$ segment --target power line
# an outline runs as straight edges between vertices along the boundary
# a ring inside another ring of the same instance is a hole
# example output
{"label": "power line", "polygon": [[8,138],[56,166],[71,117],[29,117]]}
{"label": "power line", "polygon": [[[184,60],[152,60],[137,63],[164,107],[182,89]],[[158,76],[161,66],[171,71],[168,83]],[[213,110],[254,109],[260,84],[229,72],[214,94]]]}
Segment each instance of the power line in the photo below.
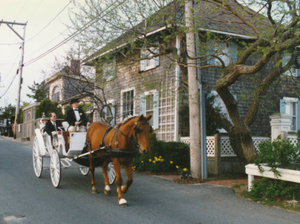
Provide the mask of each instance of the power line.
{"label": "power line", "polygon": [[17,45],[21,43],[19,43],[0,43],[0,45]]}
{"label": "power line", "polygon": [[[12,65],[12,66],[7,74],[10,74],[12,70],[13,69],[15,64],[16,64],[16,62],[19,57],[21,52],[19,52],[16,57]],[[10,75],[7,75],[5,76],[3,81],[7,80],[5,79]]]}
{"label": "power line", "polygon": [[64,7],[51,21],[37,33],[26,41],[27,42],[33,39],[34,38],[44,30],[58,17],[69,5],[72,1],[73,0],[70,0],[68,4],[64,6]]}
{"label": "power line", "polygon": [[7,93],[11,86],[17,75],[17,73],[13,78],[10,84],[4,93],[0,98],[0,99]]}
{"label": "power line", "polygon": [[[76,31],[68,37],[59,43],[42,54],[24,63],[24,66],[27,66],[35,62],[44,57],[50,53],[66,43],[77,35],[83,31],[88,28],[100,19],[100,18],[96,20],[96,18],[93,19],[82,27],[82,28]],[[114,9],[125,3],[126,0],[124,0],[116,6],[115,5]],[[113,6],[113,4],[103,11],[103,13]],[[108,12],[104,15],[102,16],[105,16]]]}

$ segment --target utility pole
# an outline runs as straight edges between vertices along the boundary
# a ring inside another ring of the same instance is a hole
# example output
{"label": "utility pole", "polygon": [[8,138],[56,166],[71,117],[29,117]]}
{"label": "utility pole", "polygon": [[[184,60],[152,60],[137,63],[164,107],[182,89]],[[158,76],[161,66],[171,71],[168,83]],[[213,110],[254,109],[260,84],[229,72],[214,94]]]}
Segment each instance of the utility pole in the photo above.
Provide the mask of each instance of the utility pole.
{"label": "utility pole", "polygon": [[195,37],[194,22],[193,18],[194,18],[192,11],[193,7],[193,0],[185,0],[185,20],[186,26],[188,30],[186,34],[187,53],[188,57],[187,59],[188,71],[189,98],[189,111],[190,133],[190,159],[191,173],[192,177],[197,178],[201,178],[201,152],[200,141],[201,143],[200,136],[200,118],[199,114],[200,114],[198,85],[196,64],[197,66],[196,54]]}
{"label": "utility pole", "polygon": [[[0,26],[2,23],[7,25],[22,41],[22,47],[21,45],[22,51],[22,53],[20,65],[18,71],[20,72],[19,79],[18,91],[16,107],[15,115],[14,130],[14,138],[16,138],[16,132],[17,122],[17,118],[20,106],[21,87],[22,83],[22,76],[24,64],[24,56],[25,38],[25,34],[27,22],[25,23],[8,22],[3,20],[1,21],[0,22]],[[13,27],[13,25],[18,25],[23,26],[24,31],[22,37]],[[18,75],[18,72],[17,73]]]}

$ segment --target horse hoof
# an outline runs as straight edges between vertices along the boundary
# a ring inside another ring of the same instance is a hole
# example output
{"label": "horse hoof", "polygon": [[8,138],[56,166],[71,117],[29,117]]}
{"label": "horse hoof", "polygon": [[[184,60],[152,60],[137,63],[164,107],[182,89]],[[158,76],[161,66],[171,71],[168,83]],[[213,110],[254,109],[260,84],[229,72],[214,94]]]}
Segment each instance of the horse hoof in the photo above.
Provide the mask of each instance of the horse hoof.
{"label": "horse hoof", "polygon": [[98,193],[97,189],[92,189],[92,194],[97,194]]}
{"label": "horse hoof", "polygon": [[123,198],[122,197],[119,201],[119,206],[126,207],[128,206],[127,201]]}

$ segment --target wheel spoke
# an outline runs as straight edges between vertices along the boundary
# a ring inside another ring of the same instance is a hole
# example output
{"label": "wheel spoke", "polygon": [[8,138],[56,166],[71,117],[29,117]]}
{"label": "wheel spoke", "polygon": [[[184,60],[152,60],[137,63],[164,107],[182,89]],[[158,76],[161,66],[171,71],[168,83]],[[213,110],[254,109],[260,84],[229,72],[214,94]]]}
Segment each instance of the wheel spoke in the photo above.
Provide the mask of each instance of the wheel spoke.
{"label": "wheel spoke", "polygon": [[55,150],[54,150],[51,156],[50,161],[50,175],[53,186],[57,188],[59,186],[61,177],[61,171],[60,162],[58,154],[59,153]]}
{"label": "wheel spoke", "polygon": [[39,150],[39,146],[37,138],[34,139],[32,155],[33,162],[33,166],[34,172],[37,177],[40,177],[42,173],[43,165],[43,158],[40,154]]}

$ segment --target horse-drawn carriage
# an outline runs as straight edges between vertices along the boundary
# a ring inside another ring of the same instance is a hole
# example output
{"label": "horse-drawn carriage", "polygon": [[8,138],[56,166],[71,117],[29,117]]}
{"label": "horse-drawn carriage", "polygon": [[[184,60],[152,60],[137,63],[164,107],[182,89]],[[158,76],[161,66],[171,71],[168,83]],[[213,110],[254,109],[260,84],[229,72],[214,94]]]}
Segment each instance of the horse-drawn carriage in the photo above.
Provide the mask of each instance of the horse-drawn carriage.
{"label": "horse-drawn carriage", "polygon": [[[43,168],[50,169],[50,176],[52,184],[55,188],[59,187],[61,178],[61,168],[71,168],[73,160],[80,165],[74,168],[78,168],[82,175],[88,175],[89,171],[88,153],[82,153],[83,149],[85,145],[86,137],[86,132],[69,132],[60,130],[52,137],[46,133],[43,127],[42,120],[39,128],[34,130],[36,135],[34,139],[32,155],[34,172],[37,177],[41,177]],[[115,179],[115,174],[112,163],[109,163],[108,168],[109,183],[112,184]],[[44,167],[43,158],[48,156],[50,160],[49,166]]]}
{"label": "horse-drawn carriage", "polygon": [[[42,128],[35,130],[36,136],[33,145],[33,166],[35,175],[39,178],[42,174],[43,168],[43,158],[46,156],[50,157],[50,175],[53,186],[57,188],[59,186],[61,177],[61,166],[66,167],[70,167],[72,161],[80,164],[79,168],[82,175],[87,175],[90,170],[91,173],[92,193],[97,193],[97,190],[94,175],[95,167],[101,166],[103,173],[105,186],[103,191],[107,195],[111,193],[110,185],[116,180],[119,205],[126,207],[127,203],[122,194],[126,193],[132,183],[132,168],[134,156],[139,148],[141,153],[146,153],[150,151],[149,142],[149,135],[152,131],[152,127],[148,122],[152,116],[145,116],[141,115],[130,118],[114,126],[105,123],[97,122],[92,123],[87,132],[65,132],[61,131],[52,137],[45,133]],[[127,177],[126,185],[122,186],[121,167],[125,169]]]}

